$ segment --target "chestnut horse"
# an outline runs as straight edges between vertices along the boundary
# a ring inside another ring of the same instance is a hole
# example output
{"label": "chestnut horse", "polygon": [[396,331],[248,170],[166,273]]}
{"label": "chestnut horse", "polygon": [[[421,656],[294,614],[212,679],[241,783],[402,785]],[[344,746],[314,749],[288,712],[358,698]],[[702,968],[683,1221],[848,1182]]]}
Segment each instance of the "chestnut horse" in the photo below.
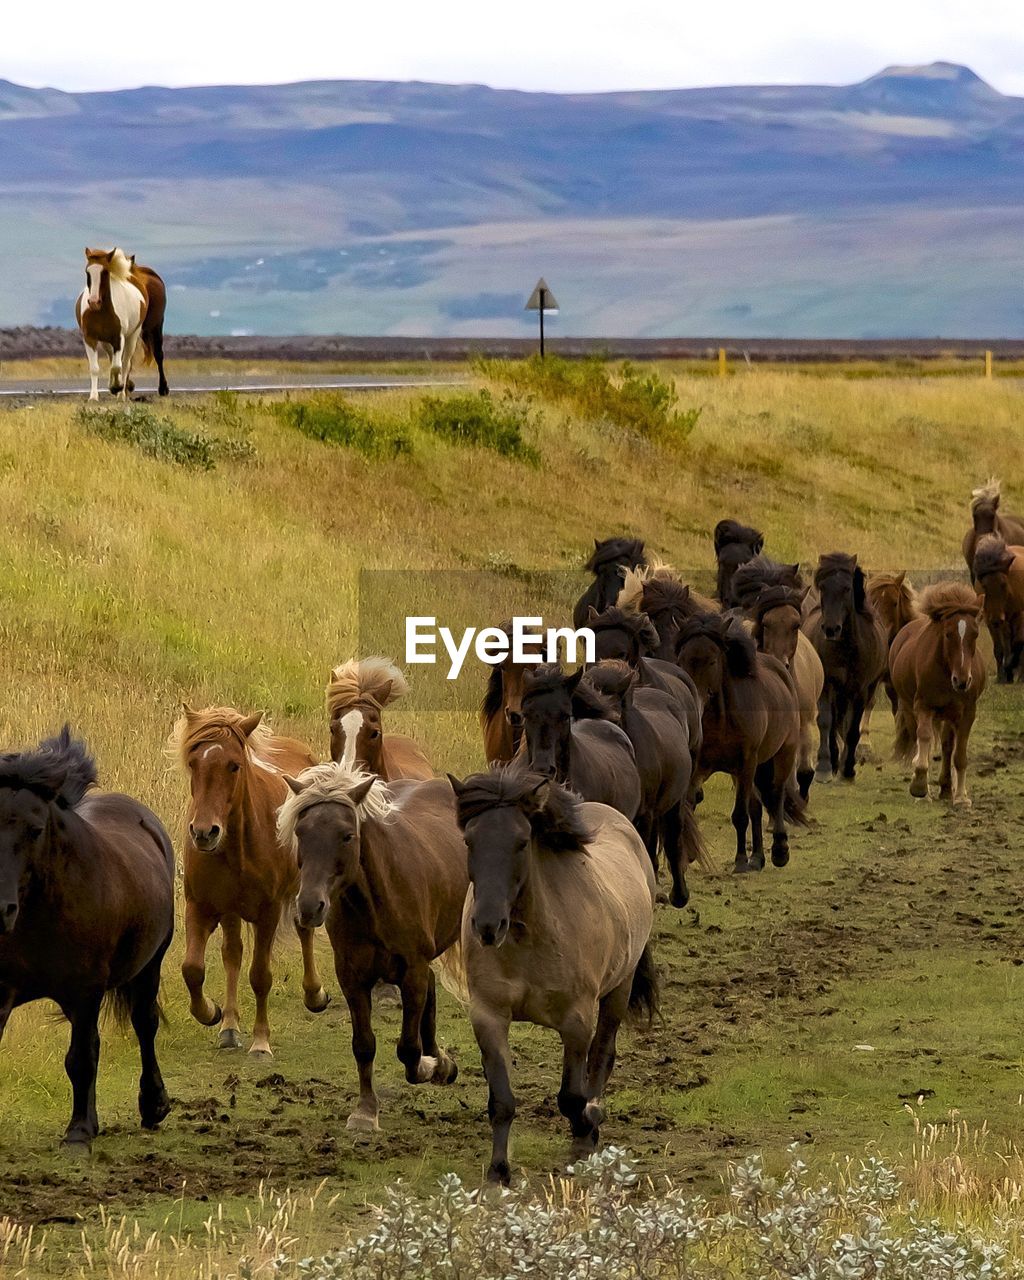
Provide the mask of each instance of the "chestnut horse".
{"label": "chestnut horse", "polygon": [[584,625],[589,608],[593,607],[600,612],[614,603],[622,586],[625,570],[645,565],[644,541],[638,539],[612,538],[603,541],[595,539],[595,548],[584,568],[594,574],[595,581],[589,586],[576,603],[573,613],[573,626],[578,628]]}
{"label": "chestnut horse", "polygon": [[130,1018],[139,1044],[142,1068],[137,1099],[143,1128],[156,1129],[171,1107],[156,1059],[155,1040],[160,1021],[158,998],[162,960],[174,930],[174,856],[171,841],[156,815],[136,800],[122,794],[88,794],[96,782],[96,768],[83,743],[72,739],[69,727],[31,752],[0,754],[0,1039],[13,1009],[39,999],[54,1000],[71,1023],[71,1041],[64,1064],[73,1090],[73,1111],[63,1140],[66,1145],[88,1147],[98,1132],[96,1082],[100,1048],[98,1021],[104,1000],[112,1001],[116,1012]]}
{"label": "chestnut horse", "polygon": [[604,1115],[600,1104],[614,1064],[618,1027],[628,1015],[652,1018],[657,1008],[657,979],[650,948],[655,892],[653,868],[637,832],[621,814],[601,804],[586,803],[537,773],[508,768],[459,780],[449,775],[468,852],[469,891],[463,913],[461,935],[472,1022],[488,1085],[493,1148],[487,1179],[507,1185],[511,1178],[507,1141],[517,1106],[510,1080],[509,1026],[515,1021],[553,1028],[563,1044],[563,1069],[557,1107],[570,1123],[575,1157],[595,1151]]}
{"label": "chestnut horse", "polygon": [[724,519],[717,524],[714,531],[714,546],[717,564],[717,592],[719,600],[728,608],[734,604],[731,592],[731,581],[736,569],[762,552],[764,544],[764,535],[756,529],[743,525],[732,519]]}
{"label": "chestnut horse", "polygon": [[[867,599],[878,617],[885,632],[888,650],[903,626],[919,616],[916,593],[911,583],[906,578],[906,570],[895,574],[878,572],[869,574],[866,584]],[[870,723],[877,691],[877,687],[863,711],[861,736],[858,748],[858,760],[863,761],[871,760],[873,754],[870,739]],[[892,684],[887,655],[886,670],[882,680],[895,718],[898,700]]]}
{"label": "chestnut horse", "polygon": [[332,760],[350,767],[361,766],[388,781],[403,778],[428,779],[434,777],[434,771],[423,752],[412,739],[404,735],[383,733],[382,716],[384,708],[407,694],[408,684],[401,670],[392,662],[382,656],[362,659],[353,659],[333,669],[326,693]]}
{"label": "chestnut horse", "polygon": [[376,982],[400,985],[403,1023],[397,1051],[409,1083],[452,1084],[458,1075],[455,1063],[437,1046],[435,977],[430,963],[458,941],[468,883],[464,844],[457,826],[452,791],[445,780],[401,781],[390,786],[372,774],[341,764],[322,764],[286,779],[291,792],[277,816],[279,839],[301,865],[297,907],[299,921],[311,931],[324,922],[333,947],[337,976],[351,1013],[353,1050],[359,1075],[359,1102],[347,1121],[348,1129],[377,1130],[379,1105],[372,1081],[376,1046],[371,1019],[371,994]]}
{"label": "chestnut horse", "polygon": [[[526,671],[538,664],[538,660],[532,658],[527,662],[516,663],[510,644],[507,656],[492,666],[479,714],[483,737],[485,756],[488,763],[512,761],[519,749],[521,738],[521,728],[513,725],[512,720],[520,711]],[[509,621],[499,628],[512,640],[512,625]]]}
{"label": "chestnut horse", "polygon": [[76,301],[75,314],[87,353],[91,383],[89,400],[98,400],[99,356],[103,354],[109,357],[109,391],[127,400],[133,362],[146,320],[147,300],[141,284],[133,276],[133,262],[117,247],[107,251],[86,248],[86,285]]}
{"label": "chestnut horse", "polygon": [[[762,805],[768,808],[773,830],[772,861],[779,868],[790,860],[785,818],[788,809],[796,820],[803,821],[803,803],[788,791],[797,756],[800,733],[797,693],[790,674],[780,662],[766,654],[758,652],[753,639],[738,619],[716,613],[692,618],[681,629],[677,640],[679,664],[690,674],[703,699],[703,743],[696,772],[698,785],[717,771],[732,775],[736,787],[732,821],[736,834],[736,872],[759,871],[764,867]],[[748,858],[746,844],[747,830],[752,826],[752,852]]]}
{"label": "chestnut horse", "polygon": [[[171,738],[172,749],[189,776],[191,790],[184,855],[185,949],[182,974],[189,992],[191,1015],[204,1026],[222,1025],[218,1045],[226,1050],[240,1047],[237,987],[243,957],[241,921],[254,925],[253,955],[248,976],[257,1002],[250,1053],[258,1057],[272,1057],[267,1003],[273,979],[269,959],[283,911],[293,912],[299,875],[293,851],[279,846],[276,829],[277,810],[288,794],[284,773],[297,773],[314,762],[303,743],[274,735],[261,723],[262,713],[246,716],[231,708],[212,708],[196,711],[186,705]],[[313,930],[294,921],[302,948],[304,1006],[319,1013],[330,1003],[318,974],[313,949]],[[221,925],[226,991],[223,1009],[204,994],[206,947],[216,926]]]}
{"label": "chestnut horse", "polygon": [[985,620],[992,637],[998,683],[1012,683],[1024,649],[1024,546],[1007,545],[999,535],[984,535],[978,542],[974,560],[973,577],[978,590],[983,596]]}
{"label": "chestnut horse", "polygon": [[974,559],[979,540],[985,535],[996,534],[1009,544],[1024,545],[1024,517],[1000,511],[1001,491],[998,479],[992,479],[973,491],[970,507],[972,526],[964,536],[962,547],[968,569],[974,582]]}
{"label": "chestnut horse", "polygon": [[802,626],[819,654],[826,678],[819,704],[818,726],[820,735],[819,754],[815,777],[818,782],[830,782],[840,769],[840,741],[843,745],[842,778],[853,782],[863,713],[886,669],[887,653],[886,635],[878,618],[867,599],[864,574],[855,556],[837,552],[821,555],[813,580],[819,598],[805,618]]}
{"label": "chestnut horse", "polygon": [[921,593],[920,615],[901,629],[890,650],[890,673],[898,699],[895,757],[905,761],[913,756],[914,774],[909,793],[918,798],[929,798],[928,778],[934,723],[939,720],[942,755],[939,796],[961,806],[971,806],[967,791],[967,747],[977,702],[985,686],[984,660],[977,650],[981,611],[980,600],[972,588],[959,582],[932,584]]}

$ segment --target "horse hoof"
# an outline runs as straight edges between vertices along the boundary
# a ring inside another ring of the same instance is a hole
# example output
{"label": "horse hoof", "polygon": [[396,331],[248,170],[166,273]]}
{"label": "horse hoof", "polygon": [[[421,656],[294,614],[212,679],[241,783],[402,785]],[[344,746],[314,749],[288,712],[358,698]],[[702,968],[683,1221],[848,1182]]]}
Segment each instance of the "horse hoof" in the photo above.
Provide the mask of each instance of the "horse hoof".
{"label": "horse hoof", "polygon": [[61,1149],[64,1154],[74,1157],[87,1157],[91,1151],[93,1136],[79,1131],[73,1131],[65,1134],[61,1141]]}
{"label": "horse hoof", "polygon": [[781,868],[786,866],[790,859],[790,853],[787,847],[783,849],[773,849],[771,856],[772,863],[777,868]]}
{"label": "horse hoof", "polygon": [[141,1127],[147,1130],[156,1130],[169,1113],[171,1109],[171,1104],[168,1096],[164,1090],[161,1095],[150,1101],[144,1101],[140,1094],[139,1104]]}
{"label": "horse hoof", "polygon": [[163,397],[169,395],[169,388],[166,384],[162,384],[159,388],[158,392],[159,396]]}
{"label": "horse hoof", "polygon": [[378,1118],[359,1111],[352,1113],[348,1118],[346,1124],[347,1130],[357,1132],[375,1132],[379,1130]]}
{"label": "horse hoof", "polygon": [[307,1010],[314,1013],[321,1013],[327,1009],[331,1002],[331,995],[322,988],[319,992],[304,996],[304,1005]]}
{"label": "horse hoof", "polygon": [[487,1172],[487,1182],[506,1187],[510,1186],[511,1182],[511,1168],[506,1160],[492,1162]]}
{"label": "horse hoof", "polygon": [[851,773],[847,774],[845,773],[841,775],[839,780],[844,784],[851,785],[855,783],[855,773]]}
{"label": "horse hoof", "polygon": [[831,771],[815,770],[814,777],[814,781],[820,785],[825,785],[830,784],[833,780],[833,775]]}
{"label": "horse hoof", "polygon": [[220,1031],[218,1039],[218,1048],[222,1050],[236,1050],[242,1047],[239,1033],[237,1029],[230,1028],[225,1028]]}
{"label": "horse hoof", "polygon": [[929,798],[929,792],[927,780],[923,778],[919,778],[915,777],[910,784],[909,791],[911,796],[917,799],[925,799]]}
{"label": "horse hoof", "polygon": [[439,1058],[437,1067],[434,1072],[431,1082],[437,1085],[444,1086],[453,1084],[458,1079],[458,1066],[450,1057],[442,1053]]}
{"label": "horse hoof", "polygon": [[968,796],[964,795],[964,796],[954,798],[952,803],[955,808],[968,809],[973,807],[973,802]]}
{"label": "horse hoof", "polygon": [[249,1059],[256,1061],[268,1061],[272,1060],[274,1056],[272,1050],[263,1048],[251,1047],[248,1053]]}
{"label": "horse hoof", "polygon": [[679,890],[673,887],[670,900],[673,907],[681,910],[687,906],[689,899],[688,891]]}
{"label": "horse hoof", "polygon": [[391,1005],[401,1005],[401,990],[396,985],[382,982],[378,982],[373,989],[372,996],[374,1004]]}
{"label": "horse hoof", "polygon": [[669,896],[663,889],[658,889],[655,900],[657,904],[667,904],[669,901]]}
{"label": "horse hoof", "polygon": [[734,867],[734,874],[745,874],[759,870],[756,866],[749,861],[737,862]]}
{"label": "horse hoof", "polygon": [[439,1058],[431,1056],[423,1055],[413,1069],[407,1072],[407,1080],[411,1083],[420,1084],[432,1081],[439,1066]]}

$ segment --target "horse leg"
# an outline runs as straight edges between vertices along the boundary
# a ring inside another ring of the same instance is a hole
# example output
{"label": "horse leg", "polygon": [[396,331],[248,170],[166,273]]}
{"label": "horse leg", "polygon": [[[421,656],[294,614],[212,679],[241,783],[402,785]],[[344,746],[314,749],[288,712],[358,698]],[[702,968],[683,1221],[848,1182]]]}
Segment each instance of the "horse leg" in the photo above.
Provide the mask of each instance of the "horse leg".
{"label": "horse leg", "polygon": [[442,1064],[437,1056],[424,1054],[422,1030],[428,1002],[432,994],[436,1003],[433,973],[427,965],[413,964],[408,967],[400,985],[402,1000],[402,1026],[396,1054],[404,1067],[407,1081],[415,1085],[437,1079],[439,1071],[446,1078],[450,1065],[448,1058]]}
{"label": "horse leg", "polygon": [[917,751],[914,760],[914,774],[909,793],[916,798],[930,799],[928,784],[928,775],[933,728],[933,717],[929,710],[919,704],[915,704]]}
{"label": "horse leg", "polygon": [[295,931],[300,941],[303,966],[303,996],[306,1009],[315,1013],[323,1012],[328,1006],[331,998],[324,988],[317,966],[314,947],[315,929],[301,925],[296,915],[293,919]]}
{"label": "horse leg", "polygon": [[111,350],[108,387],[111,395],[116,396],[122,393],[122,369],[123,335],[116,345],[111,344]]}
{"label": "horse leg", "polygon": [[71,1022],[71,1040],[65,1060],[65,1068],[72,1086],[73,1100],[72,1116],[62,1141],[64,1145],[89,1147],[99,1130],[96,1108],[96,1080],[100,1050],[98,1022],[103,993],[92,993],[70,1012],[65,1010]]}
{"label": "horse leg", "polygon": [[831,770],[834,777],[840,776],[840,741],[845,742],[845,738],[848,731],[848,720],[849,702],[845,691],[841,688],[835,689],[829,737],[829,757]]}
{"label": "horse leg", "polygon": [[141,1066],[138,1103],[142,1127],[155,1130],[170,1111],[170,1103],[157,1060],[155,1042],[160,1020],[160,1010],[158,1001],[162,960],[170,940],[169,936],[167,942],[131,982],[129,992],[132,1025],[139,1043]]}
{"label": "horse leg", "polygon": [[871,691],[864,707],[861,719],[860,735],[857,752],[857,763],[867,763],[873,760],[873,752],[870,737],[870,727],[871,717],[874,706],[877,687]]}
{"label": "horse leg", "polygon": [[763,870],[765,863],[763,837],[763,812],[764,806],[755,772],[755,786],[751,793],[749,803],[749,809],[751,840],[751,853],[749,861],[749,868],[755,870]]}
{"label": "horse leg", "polygon": [[819,752],[814,778],[818,783],[828,783],[832,781],[833,774],[832,753],[832,735],[833,709],[831,692],[827,684],[818,701],[817,723],[819,732]]}
{"label": "horse leg", "polygon": [[616,1043],[618,1030],[627,1013],[633,978],[631,974],[629,979],[608,993],[600,1002],[597,1026],[588,1054],[587,1073],[587,1092],[588,1100],[585,1115],[593,1123],[595,1134],[595,1144],[598,1137],[598,1129],[605,1119],[601,1102],[616,1059]]}
{"label": "horse leg", "polygon": [[342,986],[349,1009],[352,1027],[352,1051],[356,1062],[359,1081],[359,1099],[356,1107],[347,1119],[346,1129],[365,1132],[378,1130],[379,1103],[373,1085],[373,1071],[376,1049],[376,1041],[372,1026],[372,979],[370,984],[362,983],[354,987]]}
{"label": "horse leg", "polygon": [[661,834],[672,879],[671,903],[674,907],[682,908],[687,905],[689,895],[685,877],[685,869],[687,858],[687,852],[684,847],[684,819],[682,806],[685,802],[681,801],[668,810],[661,820]]}
{"label": "horse leg", "polygon": [[845,739],[845,753],[842,777],[844,781],[855,781],[855,770],[857,759],[857,750],[862,730],[862,720],[865,708],[865,700],[859,693],[850,702],[848,712],[848,726]]}
{"label": "horse leg", "polygon": [[122,399],[127,400],[134,389],[134,384],[131,379],[131,374],[136,350],[140,334],[140,330],[136,330],[134,335],[130,335],[125,339],[123,363]]}
{"label": "horse leg", "polygon": [[98,401],[99,397],[98,390],[98,384],[100,369],[98,349],[86,342],[85,347],[88,362],[90,377],[90,388],[89,401]]}
{"label": "horse leg", "polygon": [[243,957],[243,946],[241,932],[241,918],[236,914],[223,916],[221,921],[222,939],[222,959],[225,976],[225,993],[222,1024],[217,1046],[222,1049],[237,1049],[241,1047],[239,1028],[238,986]]}
{"label": "horse leg", "polygon": [[256,1000],[256,1014],[253,1027],[253,1039],[249,1051],[250,1055],[259,1058],[269,1058],[273,1056],[270,1041],[268,1001],[272,983],[270,959],[280,916],[279,906],[276,904],[255,922],[252,959],[249,970],[249,981]]}
{"label": "horse leg", "polygon": [[765,768],[765,784],[762,794],[765,806],[769,812],[772,829],[772,847],[771,858],[774,866],[780,868],[787,865],[790,857],[786,819],[786,796],[790,778],[789,771],[782,767],[778,755]]}
{"label": "horse leg", "polygon": [[971,807],[972,803],[967,791],[967,754],[969,738],[975,715],[974,708],[965,708],[955,729],[955,742],[953,756],[953,763],[955,778],[953,801],[954,806]]}
{"label": "horse leg", "polygon": [[952,757],[954,748],[955,732],[953,724],[944,719],[940,725],[941,757],[941,766],[939,782],[940,793],[940,799],[951,800],[953,795],[952,782]]}
{"label": "horse leg", "polygon": [[424,1059],[434,1059],[438,1063],[431,1078],[431,1083],[442,1084],[452,1084],[458,1077],[458,1068],[454,1061],[438,1046],[436,1036],[436,979],[433,969],[429,967],[426,997],[424,1003],[420,1032],[420,1037],[423,1047]]}
{"label": "horse leg", "polygon": [[161,397],[169,394],[169,387],[165,376],[164,365],[163,340],[163,330],[162,323],[150,334],[150,345],[158,373],[158,393]]}
{"label": "horse leg", "polygon": [[802,715],[800,722],[800,739],[796,780],[799,793],[803,800],[807,801],[811,785],[815,777],[813,761],[813,735],[810,720]]}
{"label": "horse leg", "polygon": [[206,1026],[218,1025],[223,1016],[221,1008],[206,996],[203,989],[205,978],[205,955],[209,938],[218,923],[217,917],[203,913],[195,902],[187,902],[185,909],[185,955],[180,969],[190,996],[190,1013],[197,1021]]}
{"label": "horse leg", "polygon": [[650,857],[656,882],[659,874],[659,859],[658,855],[659,837],[658,825],[651,815],[642,810],[633,820],[633,824],[641,838]]}
{"label": "horse leg", "polygon": [[557,1101],[560,1112],[569,1122],[573,1140],[571,1149],[573,1157],[584,1157],[596,1150],[599,1133],[600,1109],[588,1107],[588,1054],[596,1034],[597,1010],[589,1021],[578,1008],[573,1010],[559,1029],[563,1045],[563,1072]]}
{"label": "horse leg", "polygon": [[746,839],[750,816],[750,806],[753,789],[755,767],[753,759],[744,759],[742,767],[735,777],[735,799],[731,819],[736,835],[736,843],[735,872],[741,873],[756,869],[748,862],[746,848]]}
{"label": "horse leg", "polygon": [[488,1085],[488,1111],[492,1132],[492,1156],[487,1175],[489,1181],[510,1185],[511,1173],[508,1158],[509,1133],[516,1113],[516,1101],[510,1085],[510,1053],[508,1039],[510,1016],[471,1004],[470,1017],[476,1039],[481,1052],[483,1068]]}

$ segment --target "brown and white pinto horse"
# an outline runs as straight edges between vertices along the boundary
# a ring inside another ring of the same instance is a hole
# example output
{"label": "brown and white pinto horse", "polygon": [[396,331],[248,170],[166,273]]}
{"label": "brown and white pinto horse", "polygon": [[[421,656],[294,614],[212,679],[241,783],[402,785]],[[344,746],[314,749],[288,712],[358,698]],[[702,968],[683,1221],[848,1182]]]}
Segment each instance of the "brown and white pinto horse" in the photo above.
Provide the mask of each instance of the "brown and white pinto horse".
{"label": "brown and white pinto horse", "polygon": [[403,735],[383,733],[382,709],[408,693],[408,684],[401,670],[391,661],[382,657],[351,660],[333,669],[326,693],[332,760],[349,768],[362,767],[388,781],[404,778],[426,780],[435,776],[429,761],[414,741]]}
{"label": "brown and white pinto horse", "polygon": [[[289,794],[284,774],[301,772],[315,761],[303,743],[271,734],[258,713],[246,717],[233,708],[209,708],[197,712],[186,705],[171,737],[171,747],[189,777],[191,792],[184,852],[185,956],[181,971],[190,995],[192,1016],[204,1026],[222,1025],[218,1045],[226,1050],[240,1047],[237,988],[242,959],[241,921],[253,924],[254,937],[249,979],[257,1001],[251,1055],[271,1057],[267,1006],[272,980],[269,957],[284,910],[294,912],[300,876],[293,849],[279,845],[276,826],[278,809]],[[319,1013],[330,1003],[317,970],[313,950],[313,930],[294,923],[302,947],[304,1006]],[[226,989],[223,1010],[203,993],[207,940],[220,924]]]}
{"label": "brown and white pinto horse", "polygon": [[912,797],[929,798],[928,777],[934,722],[939,720],[942,751],[940,796],[962,806],[970,806],[966,783],[968,737],[975,718],[977,701],[985,686],[985,664],[977,649],[982,604],[972,588],[962,583],[937,583],[926,588],[920,596],[921,615],[902,628],[890,648],[890,673],[898,699],[895,753],[898,759],[914,759],[914,773],[910,788]]}
{"label": "brown and white pinto horse", "polygon": [[90,400],[98,400],[99,359],[101,354],[110,359],[109,388],[111,393],[126,399],[133,388],[131,373],[138,347],[141,342],[145,362],[155,358],[159,377],[159,395],[169,394],[163,364],[163,327],[166,305],[166,291],[162,279],[150,268],[136,265],[134,256],[129,258],[120,248],[109,250],[86,249],[86,287],[76,301],[76,317],[86,349],[91,379]]}

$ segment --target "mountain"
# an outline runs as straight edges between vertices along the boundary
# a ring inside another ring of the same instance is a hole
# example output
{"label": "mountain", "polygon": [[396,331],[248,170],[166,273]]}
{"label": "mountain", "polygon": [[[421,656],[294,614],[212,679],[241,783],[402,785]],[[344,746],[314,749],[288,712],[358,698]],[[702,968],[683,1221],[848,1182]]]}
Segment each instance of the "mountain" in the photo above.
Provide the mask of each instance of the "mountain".
{"label": "mountain", "polygon": [[850,86],[771,86],[561,95],[418,83],[328,82],[73,94],[0,82],[0,235],[18,254],[0,279],[0,324],[69,323],[85,244],[120,244],[161,270],[171,287],[169,325],[180,332],[519,333],[533,323],[521,308],[537,276],[545,274],[563,307],[554,332],[645,336],[694,333],[832,337],[1024,334],[1024,100],[1003,96],[964,66],[892,67]]}

